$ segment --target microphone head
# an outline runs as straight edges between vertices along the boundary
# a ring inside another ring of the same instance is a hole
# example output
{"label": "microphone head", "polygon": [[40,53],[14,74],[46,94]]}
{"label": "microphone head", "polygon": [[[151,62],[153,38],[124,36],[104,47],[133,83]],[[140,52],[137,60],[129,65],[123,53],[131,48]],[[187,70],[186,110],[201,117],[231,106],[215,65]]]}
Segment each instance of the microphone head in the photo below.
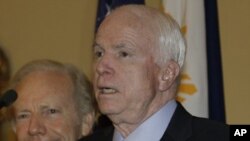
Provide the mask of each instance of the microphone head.
{"label": "microphone head", "polygon": [[6,106],[6,107],[13,103],[17,98],[17,94],[15,90],[11,89],[11,90],[6,91],[2,97],[0,99],[0,103],[3,105],[1,106]]}

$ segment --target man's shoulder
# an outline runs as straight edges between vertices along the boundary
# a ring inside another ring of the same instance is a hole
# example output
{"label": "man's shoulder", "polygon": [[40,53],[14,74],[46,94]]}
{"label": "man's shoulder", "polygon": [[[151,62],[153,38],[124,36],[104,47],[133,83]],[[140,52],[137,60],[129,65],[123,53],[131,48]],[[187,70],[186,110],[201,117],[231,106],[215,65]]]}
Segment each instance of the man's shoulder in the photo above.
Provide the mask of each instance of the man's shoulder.
{"label": "man's shoulder", "polygon": [[201,140],[206,141],[228,141],[229,139],[229,126],[223,123],[222,123],[204,118],[197,117],[193,116],[186,111],[182,105],[178,103],[178,105],[174,114],[171,120],[168,128],[164,137],[165,139],[166,137],[165,136],[169,135],[179,141],[180,140],[187,140],[189,139],[193,141],[197,141]]}
{"label": "man's shoulder", "polygon": [[227,124],[220,122],[212,120],[205,118],[197,117],[193,116],[193,124],[194,128],[199,128],[197,129],[202,128],[215,128],[219,130],[222,129],[222,130],[227,129],[229,129],[229,126]]}
{"label": "man's shoulder", "polygon": [[180,124],[180,121],[182,124],[187,123],[191,123],[193,130],[202,131],[206,129],[207,130],[213,130],[211,129],[218,131],[229,131],[229,126],[227,124],[220,122],[212,120],[206,118],[198,117],[194,116],[187,112],[181,104],[178,104],[178,106],[175,113],[173,117],[173,118],[177,119],[174,122],[178,124]]}
{"label": "man's shoulder", "polygon": [[229,139],[229,126],[226,124],[219,122],[203,118],[193,117],[192,123],[193,139],[195,140],[202,139],[206,140],[223,141],[228,141]]}
{"label": "man's shoulder", "polygon": [[226,131],[229,131],[229,125],[226,124],[221,122],[208,119],[207,118],[193,117],[193,128],[197,130],[207,129],[208,130]]}

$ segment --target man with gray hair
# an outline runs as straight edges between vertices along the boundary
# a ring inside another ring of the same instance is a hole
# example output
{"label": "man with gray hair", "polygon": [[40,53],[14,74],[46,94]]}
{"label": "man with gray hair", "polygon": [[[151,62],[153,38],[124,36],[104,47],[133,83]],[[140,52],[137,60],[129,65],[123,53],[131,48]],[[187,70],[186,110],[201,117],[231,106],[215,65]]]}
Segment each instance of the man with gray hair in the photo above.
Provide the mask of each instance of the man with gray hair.
{"label": "man with gray hair", "polygon": [[94,123],[95,110],[94,107],[94,99],[93,101],[91,86],[85,75],[75,67],[69,64],[64,64],[50,60],[36,60],[24,65],[15,75],[10,84],[9,88],[13,89],[17,92],[18,98],[8,109],[8,114],[12,124],[14,132],[16,133],[18,141],[75,141],[92,132],[92,127]]}
{"label": "man with gray hair", "polygon": [[100,111],[110,119],[113,125],[97,132],[81,141],[189,141],[225,141],[229,140],[229,130],[227,125],[213,121],[192,116],[184,109],[182,105],[175,100],[177,93],[180,72],[184,62],[185,54],[185,41],[178,25],[170,16],[162,13],[155,9],[147,7],[143,5],[126,5],[118,8],[111,12],[104,20],[101,24],[97,32],[94,45],[94,69],[95,73],[94,80],[94,85],[95,95]]}

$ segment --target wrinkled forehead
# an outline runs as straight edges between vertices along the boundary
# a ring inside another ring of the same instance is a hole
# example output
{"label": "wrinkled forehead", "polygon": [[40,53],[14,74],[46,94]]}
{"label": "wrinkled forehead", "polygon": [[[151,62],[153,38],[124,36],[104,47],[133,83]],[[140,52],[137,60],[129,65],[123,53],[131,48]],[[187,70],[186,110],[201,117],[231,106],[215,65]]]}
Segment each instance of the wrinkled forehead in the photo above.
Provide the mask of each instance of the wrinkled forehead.
{"label": "wrinkled forehead", "polygon": [[73,98],[73,85],[70,79],[66,74],[50,71],[34,71],[23,78],[17,86],[16,88],[15,88],[18,94],[18,98],[14,105],[19,106],[19,105],[23,105],[26,107],[25,105],[29,106],[34,105],[41,105],[45,106],[54,105],[60,106],[65,105],[72,105],[69,103],[74,103]]}
{"label": "wrinkled forehead", "polygon": [[109,14],[104,20],[100,26],[99,30],[107,29],[108,27],[113,28],[118,27],[122,29],[127,27],[132,28],[132,29],[145,34],[147,32],[152,34],[152,29],[153,29],[152,25],[150,21],[151,21],[152,12],[150,10],[140,6],[123,6],[121,7],[116,9]]}
{"label": "wrinkled forehead", "polygon": [[[129,7],[122,7],[115,10],[109,14],[101,24],[96,35],[96,41],[98,42],[102,40],[109,41],[113,40],[111,41],[115,41],[119,42],[119,39],[123,39],[125,38],[139,43],[144,47],[148,46],[150,47],[158,45],[157,41],[157,37],[159,37],[155,35],[158,34],[158,33],[155,28],[150,21],[151,21],[149,12],[147,10],[137,9],[136,8],[136,7],[131,8]],[[134,38],[129,38],[132,37]]]}

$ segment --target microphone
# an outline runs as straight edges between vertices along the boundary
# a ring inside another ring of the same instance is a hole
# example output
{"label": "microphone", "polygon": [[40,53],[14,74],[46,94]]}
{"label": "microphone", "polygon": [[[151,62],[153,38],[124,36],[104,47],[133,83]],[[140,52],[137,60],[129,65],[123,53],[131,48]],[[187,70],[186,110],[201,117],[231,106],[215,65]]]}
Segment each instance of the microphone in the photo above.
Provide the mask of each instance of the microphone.
{"label": "microphone", "polygon": [[15,90],[11,89],[12,90],[9,90],[6,92],[4,94],[0,99],[0,110],[2,107],[6,107],[13,103],[17,98],[17,94]]}

